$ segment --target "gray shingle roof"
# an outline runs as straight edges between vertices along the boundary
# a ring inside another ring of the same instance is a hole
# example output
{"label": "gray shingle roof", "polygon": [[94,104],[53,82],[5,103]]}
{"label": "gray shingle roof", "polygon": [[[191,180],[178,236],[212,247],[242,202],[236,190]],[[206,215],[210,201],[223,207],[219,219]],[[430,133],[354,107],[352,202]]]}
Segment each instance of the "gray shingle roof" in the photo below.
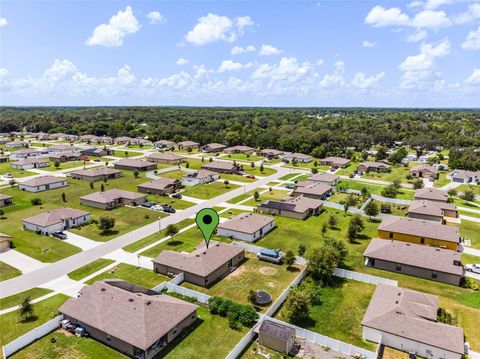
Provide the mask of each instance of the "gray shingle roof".
{"label": "gray shingle roof", "polygon": [[241,213],[226,221],[218,225],[217,229],[218,228],[229,230],[236,231],[244,233],[253,234],[263,228],[275,220],[273,218],[252,213]]}

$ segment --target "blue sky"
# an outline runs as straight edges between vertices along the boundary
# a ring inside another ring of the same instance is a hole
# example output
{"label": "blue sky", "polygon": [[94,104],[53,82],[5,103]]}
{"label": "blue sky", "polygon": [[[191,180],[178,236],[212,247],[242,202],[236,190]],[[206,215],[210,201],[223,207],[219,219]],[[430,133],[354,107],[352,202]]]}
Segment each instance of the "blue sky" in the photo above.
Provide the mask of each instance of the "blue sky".
{"label": "blue sky", "polygon": [[0,84],[2,105],[118,105],[323,106],[480,107],[480,1],[448,0],[374,1],[59,1],[7,1],[2,2],[0,10]]}

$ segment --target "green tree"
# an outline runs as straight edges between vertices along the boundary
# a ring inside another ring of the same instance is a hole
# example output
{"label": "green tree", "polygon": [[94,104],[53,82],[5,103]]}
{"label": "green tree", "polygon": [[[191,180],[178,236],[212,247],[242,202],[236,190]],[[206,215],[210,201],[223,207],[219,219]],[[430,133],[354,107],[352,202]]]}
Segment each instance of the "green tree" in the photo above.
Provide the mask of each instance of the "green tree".
{"label": "green tree", "polygon": [[60,161],[56,160],[54,163],[55,168],[59,168],[60,164]]}
{"label": "green tree", "polygon": [[323,223],[321,229],[322,236],[325,236],[327,232],[328,226],[327,228],[327,223]]}
{"label": "green tree", "polygon": [[229,187],[227,186],[231,183],[227,180],[224,180],[224,184],[227,189]]}
{"label": "green tree", "polygon": [[357,238],[359,233],[365,229],[365,226],[362,219],[360,215],[356,214],[351,218],[348,229],[348,237],[351,242],[352,242]]}
{"label": "green tree", "polygon": [[305,244],[301,243],[300,245],[299,243],[298,250],[298,254],[301,258],[305,253],[307,248],[306,248]]}
{"label": "green tree", "polygon": [[255,201],[258,201],[260,196],[259,192],[257,191],[254,192],[254,197]]}
{"label": "green tree", "polygon": [[396,188],[400,188],[401,184],[401,182],[399,178],[397,177],[395,177],[392,182],[393,182],[394,187]]}
{"label": "green tree", "polygon": [[173,237],[178,233],[178,228],[174,225],[173,224],[169,224],[166,228],[165,231],[167,236],[170,236],[170,241],[173,241]]}
{"label": "green tree", "polygon": [[256,304],[256,302],[257,296],[256,291],[255,291],[251,289],[250,288],[249,293],[247,297],[248,302],[253,303],[251,304]]}
{"label": "green tree", "polygon": [[469,189],[468,189],[464,191],[460,196],[461,199],[468,202],[471,202],[475,200],[475,195],[473,191]]}
{"label": "green tree", "polygon": [[93,189],[94,188],[94,184],[91,180],[89,184],[90,189]]}
{"label": "green tree", "polygon": [[317,174],[318,173],[318,169],[316,168],[312,168],[311,170],[312,174]]}
{"label": "green tree", "polygon": [[284,260],[288,267],[290,267],[294,264],[296,259],[294,253],[290,250],[288,251],[287,251],[285,255]]}
{"label": "green tree", "polygon": [[330,245],[324,244],[319,248],[315,248],[310,251],[307,256],[308,262],[307,267],[308,271],[314,280],[319,281],[322,285],[330,282],[332,278],[334,270],[336,269],[339,263],[340,259],[340,255],[334,247]]}
{"label": "green tree", "polygon": [[134,177],[137,178],[138,178],[140,173],[138,172],[140,171],[136,170],[133,172]]}
{"label": "green tree", "polygon": [[101,234],[107,234],[111,232],[115,225],[115,219],[116,218],[103,216],[99,218],[99,221],[97,227],[101,230]]}
{"label": "green tree", "polygon": [[397,195],[397,188],[392,184],[390,185],[389,185],[382,190],[381,195],[384,197],[391,198],[395,198]]}
{"label": "green tree", "polygon": [[265,172],[264,171],[264,167],[263,162],[260,164],[260,168],[259,168],[261,173]]}
{"label": "green tree", "polygon": [[31,304],[31,300],[30,296],[26,296],[28,297],[25,297],[20,305],[18,313],[19,317],[21,321],[24,321],[34,316],[34,307],[32,303]]}
{"label": "green tree", "polygon": [[251,162],[250,167],[252,168],[256,167],[255,166],[254,162]]}
{"label": "green tree", "polygon": [[338,223],[337,217],[332,213],[328,218],[328,224],[330,228],[335,228]]}
{"label": "green tree", "polygon": [[377,205],[374,201],[371,201],[365,206],[364,210],[365,214],[369,216],[371,218],[376,217],[379,213],[379,209]]}
{"label": "green tree", "polygon": [[101,192],[104,192],[105,191],[105,187],[103,183],[101,185]]}
{"label": "green tree", "polygon": [[311,303],[310,299],[310,295],[299,287],[293,287],[290,292],[285,303],[285,307],[287,315],[289,321],[294,323],[298,323],[306,319],[309,315],[309,311]]}

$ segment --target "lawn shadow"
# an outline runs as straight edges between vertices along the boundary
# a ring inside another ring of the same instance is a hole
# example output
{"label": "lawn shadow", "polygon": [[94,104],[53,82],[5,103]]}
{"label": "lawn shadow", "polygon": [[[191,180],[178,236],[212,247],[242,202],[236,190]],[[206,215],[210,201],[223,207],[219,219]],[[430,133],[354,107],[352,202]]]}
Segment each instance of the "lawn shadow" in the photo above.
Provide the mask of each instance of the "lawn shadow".
{"label": "lawn shadow", "polygon": [[300,269],[298,267],[292,266],[287,266],[286,270],[293,273],[298,272],[300,272]]}
{"label": "lawn shadow", "polygon": [[172,240],[174,241],[169,241],[167,242],[167,246],[177,246],[183,244],[184,242],[180,240]]}
{"label": "lawn shadow", "polygon": [[29,317],[18,321],[20,323],[27,323],[34,322],[38,320],[38,316],[37,315],[33,315]]}
{"label": "lawn shadow", "polygon": [[120,232],[117,230],[109,230],[111,231],[104,232],[100,232],[100,236],[105,236],[116,235]]}

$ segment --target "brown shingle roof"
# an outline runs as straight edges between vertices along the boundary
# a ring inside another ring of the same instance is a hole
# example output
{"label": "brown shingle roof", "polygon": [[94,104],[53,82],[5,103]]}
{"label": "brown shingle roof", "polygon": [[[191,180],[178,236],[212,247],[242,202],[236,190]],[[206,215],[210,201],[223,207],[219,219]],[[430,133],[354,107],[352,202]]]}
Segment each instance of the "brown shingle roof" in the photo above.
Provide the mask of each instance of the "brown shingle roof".
{"label": "brown shingle roof", "polygon": [[382,285],[378,285],[368,307],[361,325],[415,341],[460,354],[464,354],[464,334],[462,328],[436,322],[438,306],[438,297],[402,288]]}
{"label": "brown shingle roof", "polygon": [[124,158],[114,163],[114,165],[118,165],[136,168],[140,168],[152,166],[154,163],[143,160],[137,159],[132,159]]}
{"label": "brown shingle roof", "polygon": [[465,273],[462,266],[458,265],[454,265],[454,261],[461,263],[461,254],[455,251],[399,241],[381,239],[373,238],[366,249],[363,254],[366,257],[388,261],[427,269],[440,272],[449,273],[461,276]]}
{"label": "brown shingle roof", "polygon": [[13,196],[2,194],[0,192],[0,200],[10,199],[14,197]]}
{"label": "brown shingle roof", "polygon": [[174,160],[185,160],[187,159],[183,156],[178,155],[174,153],[170,153],[166,152],[167,153],[154,153],[148,156],[147,157],[147,161],[148,159],[165,160],[171,161]]}
{"label": "brown shingle roof", "polygon": [[415,166],[410,169],[410,171],[426,171],[430,172],[434,174],[438,174],[438,170],[434,167],[429,165],[424,164],[420,164],[420,165]]}
{"label": "brown shingle roof", "polygon": [[163,190],[167,188],[167,187],[175,184],[178,180],[170,178],[166,178],[162,177],[139,185],[137,186],[140,188],[152,189],[157,190]]}
{"label": "brown shingle roof", "polygon": [[311,195],[322,196],[333,189],[332,188],[331,186],[327,184],[322,182],[318,183],[314,183],[306,181],[299,181],[298,183],[297,181],[297,186],[294,191],[295,194],[299,193],[300,194],[307,194]]}
{"label": "brown shingle roof", "polygon": [[433,222],[416,219],[391,216],[384,219],[378,228],[378,230],[416,236],[420,237],[431,238],[450,242],[459,243],[460,240],[458,228],[450,226],[439,224]]}
{"label": "brown shingle roof", "polygon": [[417,214],[427,215],[439,217],[443,217],[443,211],[440,205],[438,205],[442,202],[429,201],[425,200],[418,201],[420,200],[415,200],[411,202],[408,213]]}
{"label": "brown shingle roof", "polygon": [[448,198],[448,192],[429,187],[423,187],[425,188],[418,189],[415,191],[414,198],[420,200],[424,200],[422,199],[429,200],[442,201],[447,202]]}
{"label": "brown shingle roof", "polygon": [[108,283],[118,282],[114,280],[96,282],[92,285],[83,287],[80,291],[79,297],[70,299],[62,305],[59,311],[64,314],[134,346],[145,350],[195,312],[198,307],[185,301],[163,294],[150,295],[145,292],[132,292]]}
{"label": "brown shingle roof", "polygon": [[235,170],[235,166],[233,162],[227,161],[213,161],[213,162],[202,165],[202,168],[205,169],[214,171],[215,169],[226,170]]}
{"label": "brown shingle roof", "polygon": [[253,234],[263,228],[275,220],[273,218],[260,215],[252,213],[241,213],[228,220],[223,223],[219,224],[217,228],[236,231],[244,233]]}
{"label": "brown shingle roof", "polygon": [[331,162],[334,164],[339,164],[343,166],[351,162],[351,160],[345,158],[334,156],[329,156],[331,157],[327,157],[320,160],[322,162]]}
{"label": "brown shingle roof", "polygon": [[162,251],[159,256],[154,259],[153,262],[205,277],[212,273],[221,266],[231,259],[245,251],[242,248],[228,244],[212,241],[210,241],[208,249],[207,250],[203,241],[202,241],[199,247],[191,253],[184,253],[167,250]]}
{"label": "brown shingle roof", "polygon": [[307,180],[313,181],[326,182],[330,182],[328,183],[335,181],[340,178],[338,175],[332,173],[326,172],[320,172],[309,177]]}
{"label": "brown shingle roof", "polygon": [[390,168],[390,166],[389,165],[382,162],[364,162],[362,163],[361,163],[356,167],[360,166],[364,166],[368,168]]}
{"label": "brown shingle roof", "polygon": [[64,220],[77,218],[88,215],[89,212],[76,209],[68,208],[60,208],[54,210],[48,211],[22,220],[22,221],[39,226],[44,227],[50,226],[55,224],[60,223]]}
{"label": "brown shingle roof", "polygon": [[116,200],[116,199],[123,198],[132,200],[139,199],[146,196],[146,195],[134,192],[116,189],[112,189],[104,192],[96,192],[80,197],[80,199],[86,200],[99,203],[109,203]]}
{"label": "brown shingle roof", "polygon": [[61,182],[66,182],[66,178],[59,178],[52,176],[46,175],[48,176],[42,176],[22,182],[21,185],[29,186],[32,187]]}
{"label": "brown shingle roof", "polygon": [[111,168],[105,168],[107,167],[103,168],[98,168],[87,170],[79,170],[73,171],[70,173],[74,175],[89,176],[93,177],[98,176],[108,176],[113,174],[122,173],[120,170],[116,170]]}
{"label": "brown shingle roof", "polygon": [[46,159],[42,158],[27,158],[11,163],[15,165],[23,166],[31,164],[40,163],[46,163],[50,162]]}

